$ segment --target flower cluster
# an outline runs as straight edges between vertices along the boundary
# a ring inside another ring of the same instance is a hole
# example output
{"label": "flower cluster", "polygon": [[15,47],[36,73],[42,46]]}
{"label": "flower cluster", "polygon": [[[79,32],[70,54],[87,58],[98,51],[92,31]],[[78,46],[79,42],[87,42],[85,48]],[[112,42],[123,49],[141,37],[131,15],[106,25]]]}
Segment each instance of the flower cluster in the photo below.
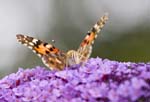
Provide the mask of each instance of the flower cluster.
{"label": "flower cluster", "polygon": [[91,58],[83,65],[76,65],[61,71],[51,71],[45,68],[39,67],[39,66],[35,68],[23,70],[24,69],[19,69],[17,73],[13,73],[7,76],[0,80],[0,102],[136,102],[150,102],[150,63],[139,63],[125,62],[111,61],[107,59],[95,58]]}

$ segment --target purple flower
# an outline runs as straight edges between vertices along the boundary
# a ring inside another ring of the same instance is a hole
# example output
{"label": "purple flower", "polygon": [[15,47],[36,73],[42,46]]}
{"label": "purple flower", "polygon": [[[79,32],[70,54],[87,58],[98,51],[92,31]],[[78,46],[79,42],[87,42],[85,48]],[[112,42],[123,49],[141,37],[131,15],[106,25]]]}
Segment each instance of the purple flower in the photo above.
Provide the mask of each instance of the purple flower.
{"label": "purple flower", "polygon": [[91,58],[86,62],[84,66],[76,65],[65,69],[61,71],[52,71],[48,69],[41,67],[37,66],[36,68],[30,69],[19,69],[18,72],[9,75],[0,80],[0,102],[59,102],[74,102],[150,102],[150,63],[142,63],[122,62],[112,61],[107,59],[95,58]]}

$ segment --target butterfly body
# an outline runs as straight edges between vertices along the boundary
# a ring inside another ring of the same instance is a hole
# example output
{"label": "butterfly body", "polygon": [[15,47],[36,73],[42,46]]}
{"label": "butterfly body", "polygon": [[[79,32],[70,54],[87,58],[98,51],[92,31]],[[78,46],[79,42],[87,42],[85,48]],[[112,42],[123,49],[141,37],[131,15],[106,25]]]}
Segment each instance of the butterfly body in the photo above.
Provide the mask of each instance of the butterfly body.
{"label": "butterfly body", "polygon": [[92,44],[93,44],[96,37],[97,37],[97,33],[99,33],[101,29],[102,29],[108,18],[105,14],[104,16],[100,18],[100,19],[92,28],[87,34],[83,41],[81,43],[78,49],[76,50],[70,50],[67,52],[66,53],[60,50],[51,44],[49,44],[40,40],[36,39],[32,37],[20,34],[16,35],[18,42],[19,42],[31,49],[32,49],[32,51],[36,53],[39,57],[41,57],[44,64],[52,70],[54,69],[58,70],[62,70],[66,67],[73,66],[71,65],[78,64],[84,62],[90,57],[92,50]]}

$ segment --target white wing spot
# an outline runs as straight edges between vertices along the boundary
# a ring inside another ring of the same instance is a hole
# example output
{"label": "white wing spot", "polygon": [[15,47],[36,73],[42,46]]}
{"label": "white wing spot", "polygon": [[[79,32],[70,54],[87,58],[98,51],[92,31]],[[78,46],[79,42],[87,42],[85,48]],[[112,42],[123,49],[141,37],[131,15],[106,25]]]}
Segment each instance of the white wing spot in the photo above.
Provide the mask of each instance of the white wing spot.
{"label": "white wing spot", "polygon": [[35,53],[37,52],[35,50],[31,50]]}
{"label": "white wing spot", "polygon": [[38,40],[37,39],[33,39],[32,42],[34,42],[36,44]]}
{"label": "white wing spot", "polygon": [[99,25],[95,24],[94,27],[96,30],[99,29]]}
{"label": "white wing spot", "polygon": [[34,49],[30,46],[28,46],[29,49]]}
{"label": "white wing spot", "polygon": [[50,48],[53,47],[49,44],[45,46],[48,48]]}
{"label": "white wing spot", "polygon": [[28,46],[25,42],[23,45]]}
{"label": "white wing spot", "polygon": [[31,46],[33,46],[35,45],[31,42],[29,42],[30,47]]}
{"label": "white wing spot", "polygon": [[36,54],[40,57],[43,55],[40,54]]}
{"label": "white wing spot", "polygon": [[97,38],[97,34],[96,33],[95,38]]}

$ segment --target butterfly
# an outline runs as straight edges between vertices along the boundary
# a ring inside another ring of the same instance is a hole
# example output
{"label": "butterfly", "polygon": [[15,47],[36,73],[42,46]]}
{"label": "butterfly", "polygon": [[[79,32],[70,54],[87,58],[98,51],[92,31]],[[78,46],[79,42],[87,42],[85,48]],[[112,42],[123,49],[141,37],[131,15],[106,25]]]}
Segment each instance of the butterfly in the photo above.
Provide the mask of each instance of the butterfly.
{"label": "butterfly", "polygon": [[73,66],[71,65],[83,63],[87,61],[87,60],[90,56],[92,51],[92,46],[94,42],[94,41],[97,37],[97,35],[101,30],[105,24],[108,19],[108,17],[109,16],[105,15],[101,17],[97,22],[91,29],[87,34],[79,46],[80,47],[76,50],[70,50],[66,52],[64,52],[60,50],[51,44],[47,43],[29,36],[24,35],[20,34],[18,34],[16,35],[18,42],[19,42],[31,49],[32,49],[32,51],[36,53],[42,60],[45,65],[52,70],[62,70],[66,67]]}

